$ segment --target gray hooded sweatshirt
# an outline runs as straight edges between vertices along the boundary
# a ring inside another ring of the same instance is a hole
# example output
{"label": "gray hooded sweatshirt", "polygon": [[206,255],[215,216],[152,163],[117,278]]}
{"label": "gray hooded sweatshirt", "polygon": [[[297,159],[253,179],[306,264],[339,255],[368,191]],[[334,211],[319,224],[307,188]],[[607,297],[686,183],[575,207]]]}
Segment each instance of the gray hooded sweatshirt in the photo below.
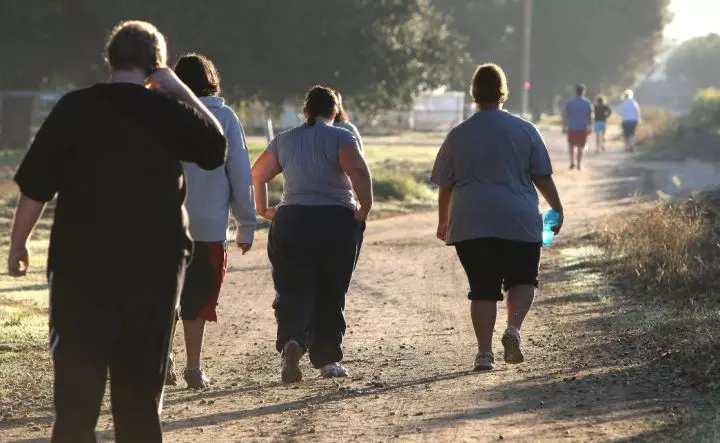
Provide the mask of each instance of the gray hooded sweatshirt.
{"label": "gray hooded sweatshirt", "polygon": [[206,171],[191,163],[183,163],[187,180],[187,194],[186,205],[189,216],[191,235],[195,241],[216,242],[227,240],[228,222],[230,211],[236,220],[240,238],[243,243],[252,243],[257,222],[252,183],[250,161],[243,128],[234,111],[226,105],[222,97],[201,97],[200,99],[218,119],[224,130],[228,146],[227,159],[225,165],[211,171]]}

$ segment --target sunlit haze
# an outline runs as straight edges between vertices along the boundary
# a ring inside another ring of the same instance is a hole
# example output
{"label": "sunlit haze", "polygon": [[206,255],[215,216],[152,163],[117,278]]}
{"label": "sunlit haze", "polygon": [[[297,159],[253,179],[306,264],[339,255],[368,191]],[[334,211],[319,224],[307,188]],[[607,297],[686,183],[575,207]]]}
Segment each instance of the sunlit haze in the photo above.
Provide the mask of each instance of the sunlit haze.
{"label": "sunlit haze", "polygon": [[717,20],[720,15],[720,0],[673,0],[671,6],[674,13],[674,18],[670,25],[665,29],[665,34],[668,38],[682,41],[697,36],[702,36],[712,32],[720,33],[720,21]]}

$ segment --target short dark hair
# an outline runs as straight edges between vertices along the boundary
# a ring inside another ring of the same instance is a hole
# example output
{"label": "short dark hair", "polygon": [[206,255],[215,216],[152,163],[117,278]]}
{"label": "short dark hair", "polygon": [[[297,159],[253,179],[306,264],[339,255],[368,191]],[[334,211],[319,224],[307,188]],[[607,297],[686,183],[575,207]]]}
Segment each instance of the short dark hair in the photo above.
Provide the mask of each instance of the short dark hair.
{"label": "short dark hair", "polygon": [[335,121],[336,123],[342,121],[348,121],[349,117],[346,111],[345,111],[342,99],[342,95],[339,91],[335,90],[335,94],[337,98],[338,112],[336,116]]}
{"label": "short dark hair", "polygon": [[314,125],[318,117],[330,117],[338,111],[338,100],[333,89],[325,86],[316,85],[309,90],[306,96],[304,106],[304,111],[307,115],[307,122],[310,126]]}
{"label": "short dark hair", "polygon": [[598,103],[605,105],[607,101],[606,97],[602,95],[598,95],[596,98],[596,102],[600,102]]}
{"label": "short dark hair", "polygon": [[174,71],[178,76],[193,92],[197,97],[211,96],[215,96],[219,95],[221,90],[220,83],[220,76],[213,62],[205,56],[195,53],[191,53],[182,56],[175,64]]}
{"label": "short dark hair", "polygon": [[499,65],[492,63],[486,63],[478,66],[473,75],[470,93],[476,103],[495,103],[502,104],[508,99],[509,93],[506,74]]}
{"label": "short dark hair", "polygon": [[125,21],[118,24],[111,32],[107,41],[105,58],[112,70],[126,70],[141,69],[147,76],[167,63],[167,45],[165,37],[158,30],[155,26],[150,23],[141,21]]}
{"label": "short dark hair", "polygon": [[576,88],[576,94],[580,96],[584,95],[586,91],[586,85],[581,83],[579,84],[577,84],[575,90]]}

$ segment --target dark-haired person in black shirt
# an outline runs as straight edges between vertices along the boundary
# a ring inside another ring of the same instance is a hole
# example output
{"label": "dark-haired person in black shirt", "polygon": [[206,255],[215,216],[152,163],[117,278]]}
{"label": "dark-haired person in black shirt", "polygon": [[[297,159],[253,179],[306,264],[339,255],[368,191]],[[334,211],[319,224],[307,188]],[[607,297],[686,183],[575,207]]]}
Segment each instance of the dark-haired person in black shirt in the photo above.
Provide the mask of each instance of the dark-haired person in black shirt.
{"label": "dark-haired person in black shirt", "polygon": [[607,99],[603,96],[597,96],[594,108],[594,129],[596,136],[596,152],[599,153],[605,150],[605,137],[607,125],[607,120],[613,112],[607,104]]}
{"label": "dark-haired person in black shirt", "polygon": [[68,93],[59,101],[38,132],[15,177],[21,192],[12,231],[8,269],[10,276],[24,276],[29,266],[27,241],[46,204],[57,195],[48,262],[50,294],[50,348],[55,368],[54,397],[56,414],[52,442],[95,442],[94,432],[109,369],[116,442],[162,442],[160,418],[164,377],[185,265],[192,251],[184,208],[185,188],[181,161],[193,162],[208,170],[224,164],[227,144],[217,119],[166,66],[166,39],[153,25],[143,22],[124,22],[114,29],[107,44],[107,59],[111,69],[111,82]]}

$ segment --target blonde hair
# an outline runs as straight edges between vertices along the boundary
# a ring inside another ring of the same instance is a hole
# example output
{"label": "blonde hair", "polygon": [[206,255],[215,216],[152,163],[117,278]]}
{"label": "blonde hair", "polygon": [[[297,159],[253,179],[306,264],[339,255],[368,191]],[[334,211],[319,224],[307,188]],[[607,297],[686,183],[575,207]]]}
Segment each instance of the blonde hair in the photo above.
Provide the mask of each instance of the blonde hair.
{"label": "blonde hair", "polygon": [[624,91],[623,96],[624,98],[628,99],[632,99],[634,96],[634,94],[632,90],[628,89]]}
{"label": "blonde hair", "polygon": [[142,21],[125,21],[118,24],[111,32],[107,40],[105,58],[112,70],[125,70],[140,69],[148,75],[167,64],[167,45],[165,37],[153,24]]}

